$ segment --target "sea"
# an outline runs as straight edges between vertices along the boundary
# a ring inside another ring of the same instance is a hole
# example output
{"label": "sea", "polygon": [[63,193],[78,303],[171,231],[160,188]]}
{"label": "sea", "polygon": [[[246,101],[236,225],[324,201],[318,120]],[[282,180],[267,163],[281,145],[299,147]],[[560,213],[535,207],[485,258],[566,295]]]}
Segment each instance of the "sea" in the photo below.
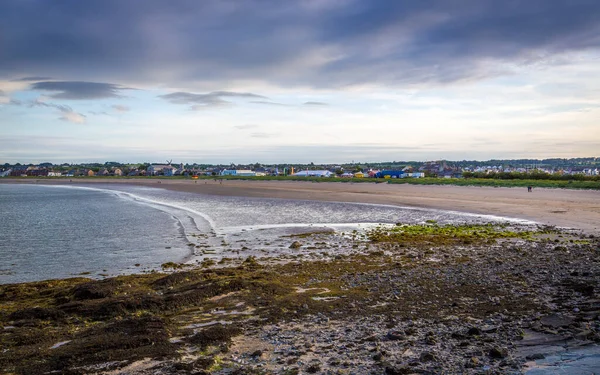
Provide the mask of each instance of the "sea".
{"label": "sea", "polygon": [[[0,284],[82,276],[96,278],[160,270],[163,263],[199,263],[206,259],[218,260],[224,257],[275,256],[289,253],[290,236],[313,231],[327,231],[341,238],[381,225],[401,223],[423,223],[431,219],[439,223],[475,223],[501,221],[510,221],[521,224],[532,224],[523,220],[448,211],[371,204],[203,195],[138,186],[101,184],[90,186],[59,186],[24,184],[0,184]],[[329,252],[343,251],[332,247]]]}

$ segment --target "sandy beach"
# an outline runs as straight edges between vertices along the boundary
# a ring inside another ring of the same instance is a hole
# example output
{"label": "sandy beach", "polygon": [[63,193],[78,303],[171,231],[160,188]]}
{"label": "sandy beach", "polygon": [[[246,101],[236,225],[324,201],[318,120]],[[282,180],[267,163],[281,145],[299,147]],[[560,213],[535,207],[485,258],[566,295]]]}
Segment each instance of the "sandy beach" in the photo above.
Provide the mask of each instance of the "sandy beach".
{"label": "sandy beach", "polygon": [[122,179],[95,179],[58,180],[10,179],[0,180],[7,183],[70,184],[84,185],[93,184],[126,184],[166,189],[183,192],[218,195],[311,200],[322,201],[358,202],[439,209],[482,214],[487,214],[531,220],[543,224],[580,229],[590,233],[600,233],[600,192],[588,190],[550,189],[535,188],[531,194],[524,188],[505,188],[394,184],[378,183],[323,183],[288,181],[214,180]]}

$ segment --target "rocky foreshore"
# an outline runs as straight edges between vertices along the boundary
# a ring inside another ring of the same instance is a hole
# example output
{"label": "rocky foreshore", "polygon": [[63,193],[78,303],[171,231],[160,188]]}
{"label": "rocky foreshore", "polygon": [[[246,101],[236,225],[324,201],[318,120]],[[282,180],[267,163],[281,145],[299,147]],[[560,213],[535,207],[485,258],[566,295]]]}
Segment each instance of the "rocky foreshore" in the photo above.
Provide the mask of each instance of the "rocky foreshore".
{"label": "rocky foreshore", "polygon": [[[206,263],[203,267],[164,274],[131,275],[103,280],[72,279],[0,286],[0,373],[17,374],[312,374],[521,374],[528,370],[533,374],[557,366],[593,366],[600,357],[600,240],[583,233],[544,227],[533,228],[498,225],[440,226],[432,223],[421,226],[402,226],[372,230],[365,238],[352,238],[351,251],[309,261],[248,258],[225,265]],[[289,239],[291,248],[305,248],[323,240],[324,233]]]}

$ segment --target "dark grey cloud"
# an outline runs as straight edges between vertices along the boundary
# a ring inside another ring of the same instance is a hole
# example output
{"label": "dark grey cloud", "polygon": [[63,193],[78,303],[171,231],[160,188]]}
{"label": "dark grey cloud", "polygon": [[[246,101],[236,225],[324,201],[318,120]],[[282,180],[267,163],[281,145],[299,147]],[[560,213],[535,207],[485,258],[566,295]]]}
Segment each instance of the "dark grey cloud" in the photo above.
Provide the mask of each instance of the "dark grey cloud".
{"label": "dark grey cloud", "polygon": [[191,109],[196,110],[219,107],[224,107],[232,105],[233,103],[222,98],[261,99],[267,99],[266,97],[251,93],[242,93],[226,91],[215,91],[204,94],[199,94],[187,92],[176,92],[158,96],[161,98],[175,104],[180,104],[191,105]]}
{"label": "dark grey cloud", "polygon": [[309,106],[328,106],[328,103],[315,101],[307,101],[309,102],[305,102],[304,105]]}
{"label": "dark grey cloud", "polygon": [[[101,82],[146,82],[174,87],[192,87],[197,82],[218,87],[223,81],[242,80],[259,80],[282,86],[342,87],[365,83],[399,86],[410,84],[443,84],[509,74],[518,65],[569,63],[569,53],[599,48],[600,42],[600,2],[596,0],[420,0],[386,1],[358,0],[314,1],[240,0],[231,2],[184,0],[173,2],[146,0],[143,7],[136,2],[116,0],[65,0],[58,2],[39,0],[4,0],[0,5],[0,78],[15,79],[26,73],[32,76],[52,76],[71,81],[86,80]],[[210,105],[225,105],[216,98]]]}
{"label": "dark grey cloud", "polygon": [[51,78],[50,77],[36,76],[32,76],[30,77],[25,77],[14,79],[11,81],[18,82],[29,82],[44,81],[51,80]]}
{"label": "dark grey cloud", "polygon": [[60,115],[59,119],[68,122],[76,123],[80,124],[85,123],[86,116],[73,110],[70,106],[46,102],[38,100],[34,100],[28,105],[31,107],[38,107],[53,108],[59,111],[61,115]]}
{"label": "dark grey cloud", "polygon": [[76,100],[93,99],[116,98],[121,97],[120,91],[125,89],[127,89],[119,85],[107,83],[76,81],[47,81],[43,82],[37,82],[31,85],[32,90],[56,92],[53,94],[49,94],[50,97],[58,99],[67,99]]}

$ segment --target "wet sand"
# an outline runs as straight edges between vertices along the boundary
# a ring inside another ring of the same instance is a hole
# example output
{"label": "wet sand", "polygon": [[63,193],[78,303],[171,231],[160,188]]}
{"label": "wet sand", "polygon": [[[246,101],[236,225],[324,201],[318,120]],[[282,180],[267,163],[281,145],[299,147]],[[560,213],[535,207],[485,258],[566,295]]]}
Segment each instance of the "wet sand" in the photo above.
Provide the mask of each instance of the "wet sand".
{"label": "wet sand", "polygon": [[193,193],[219,195],[348,202],[356,202],[439,209],[482,214],[487,214],[532,220],[542,224],[581,229],[589,233],[600,233],[600,191],[534,188],[533,192],[529,193],[526,188],[507,188],[475,187],[370,183],[324,183],[289,181],[213,180],[127,179],[95,179],[55,180],[5,179],[0,182],[51,184],[126,184],[158,188]]}

